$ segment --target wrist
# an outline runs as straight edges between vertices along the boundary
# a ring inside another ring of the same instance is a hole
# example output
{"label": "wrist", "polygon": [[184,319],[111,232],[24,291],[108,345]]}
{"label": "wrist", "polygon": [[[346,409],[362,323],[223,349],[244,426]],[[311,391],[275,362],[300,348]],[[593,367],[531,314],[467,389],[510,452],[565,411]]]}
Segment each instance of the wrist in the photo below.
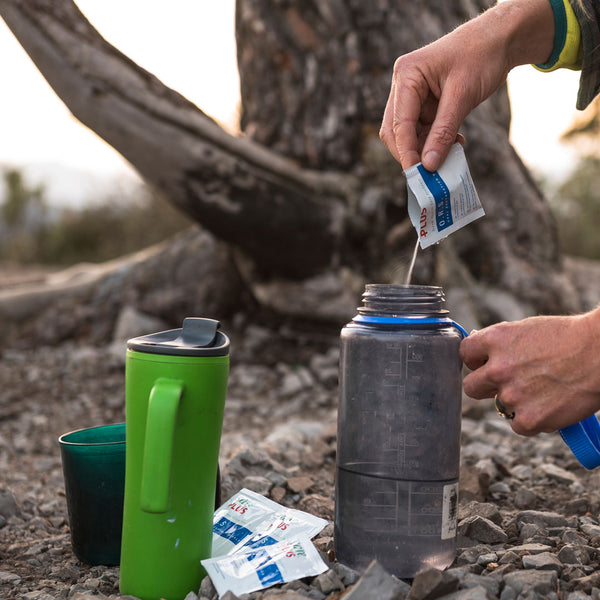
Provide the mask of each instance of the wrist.
{"label": "wrist", "polygon": [[506,0],[489,11],[490,17],[494,19],[494,23],[490,23],[490,28],[493,27],[492,31],[498,31],[502,37],[507,66],[509,70],[519,65],[528,64],[545,63],[551,55],[554,47],[555,20],[551,0]]}

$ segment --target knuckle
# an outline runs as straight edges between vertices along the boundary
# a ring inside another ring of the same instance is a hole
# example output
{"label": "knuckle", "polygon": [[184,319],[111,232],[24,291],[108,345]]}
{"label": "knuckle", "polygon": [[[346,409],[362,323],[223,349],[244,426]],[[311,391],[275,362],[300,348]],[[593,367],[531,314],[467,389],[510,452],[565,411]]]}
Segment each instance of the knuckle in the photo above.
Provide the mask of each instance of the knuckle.
{"label": "knuckle", "polygon": [[[450,145],[455,142],[456,135],[456,131],[452,127],[448,125],[443,124],[438,127],[433,131],[432,129],[432,134],[437,142],[443,145]],[[453,122],[458,120],[456,117],[452,117]]]}
{"label": "knuckle", "polygon": [[[494,359],[496,360],[491,360],[487,363],[486,368],[488,379],[495,385],[499,385],[508,380],[510,373],[510,366],[508,362],[502,359]],[[508,398],[504,397],[507,401]]]}

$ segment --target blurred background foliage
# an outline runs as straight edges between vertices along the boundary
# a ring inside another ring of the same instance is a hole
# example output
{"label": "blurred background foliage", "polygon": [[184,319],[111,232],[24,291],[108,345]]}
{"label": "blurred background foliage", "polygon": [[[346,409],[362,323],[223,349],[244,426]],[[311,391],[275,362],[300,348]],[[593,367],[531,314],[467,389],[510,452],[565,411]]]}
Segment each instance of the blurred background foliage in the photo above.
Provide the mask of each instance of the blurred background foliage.
{"label": "blurred background foliage", "polygon": [[592,259],[600,259],[600,100],[597,99],[586,111],[582,112],[561,137],[562,142],[574,146],[579,158],[577,165],[566,180],[557,186],[542,185],[547,196],[556,219],[559,238],[563,254]]}
{"label": "blurred background foliage", "polygon": [[[87,201],[82,197],[80,205],[58,208],[48,204],[43,184],[31,185],[20,170],[12,168],[2,171],[2,187],[0,194],[0,261],[6,263],[65,266],[81,262],[102,262],[142,249],[167,238],[191,225],[191,221],[151,189],[142,185],[125,194],[107,191],[101,200]],[[554,213],[562,251],[566,255],[600,260],[600,99],[584,112],[562,136],[563,142],[574,146],[580,158],[572,173],[558,185],[542,179],[540,183]]]}
{"label": "blurred background foliage", "polygon": [[77,207],[52,207],[47,202],[43,185],[30,186],[19,169],[7,169],[2,174],[3,188],[0,207],[0,261],[11,263],[65,266],[81,262],[100,262],[119,257],[154,244],[189,226],[192,222],[149,188],[141,185],[125,197],[109,193],[102,199],[89,203],[83,202]]}

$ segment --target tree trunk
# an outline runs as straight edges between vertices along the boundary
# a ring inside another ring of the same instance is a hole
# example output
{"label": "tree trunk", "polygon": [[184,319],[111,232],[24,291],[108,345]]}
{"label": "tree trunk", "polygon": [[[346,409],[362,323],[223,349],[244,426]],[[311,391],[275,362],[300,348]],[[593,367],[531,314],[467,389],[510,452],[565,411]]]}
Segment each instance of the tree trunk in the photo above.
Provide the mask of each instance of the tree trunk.
{"label": "tree trunk", "polygon": [[[305,167],[339,170],[356,175],[361,181],[360,203],[347,228],[344,263],[361,265],[366,276],[387,279],[401,251],[406,257],[406,237],[414,244],[412,229],[405,224],[398,226],[406,217],[406,188],[400,169],[380,143],[377,135],[388,94],[393,64],[397,56],[431,42],[493,4],[492,0],[410,2],[333,0],[318,3],[297,1],[274,3],[267,0],[238,0],[236,25],[242,97],[242,128],[249,137],[295,159]],[[454,250],[475,280],[509,290],[542,312],[573,310],[578,304],[571,286],[563,275],[555,224],[543,195],[509,143],[510,107],[506,86],[467,117],[464,129],[467,139],[466,154],[487,216],[453,236]],[[430,283],[437,270],[435,254],[446,252],[448,242],[444,242],[418,259],[417,280]]]}
{"label": "tree trunk", "polygon": [[[433,40],[492,4],[492,0],[425,0],[418,2],[339,0],[300,1],[238,0],[236,11],[237,44],[242,96],[242,137],[231,137],[196,107],[109,45],[93,28],[71,0],[0,0],[0,14],[48,81],[76,117],[120,152],[148,181],[207,230],[234,249],[237,268],[258,301],[282,312],[338,319],[354,307],[365,281],[403,281],[416,236],[407,218],[405,182],[400,168],[377,138],[395,57]],[[449,286],[469,284],[475,297],[480,286],[492,286],[510,292],[539,312],[575,311],[580,307],[572,285],[563,272],[554,222],[543,196],[508,141],[510,110],[506,87],[470,114],[465,124],[467,158],[487,216],[435,247],[419,254],[414,281]],[[460,282],[449,280],[449,273],[462,273]],[[325,290],[327,302],[317,295]]]}

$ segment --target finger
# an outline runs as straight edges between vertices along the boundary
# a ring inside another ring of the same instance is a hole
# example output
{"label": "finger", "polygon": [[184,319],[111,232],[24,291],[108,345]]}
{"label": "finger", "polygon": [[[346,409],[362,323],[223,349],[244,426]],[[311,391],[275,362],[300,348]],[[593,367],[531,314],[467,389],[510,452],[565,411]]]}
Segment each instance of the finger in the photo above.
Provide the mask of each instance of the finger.
{"label": "finger", "polygon": [[471,332],[471,335],[461,341],[459,351],[460,351],[460,355],[464,363],[469,369],[474,370],[483,366],[489,360],[489,352],[482,336],[478,335],[478,332]]}
{"label": "finger", "polygon": [[495,396],[498,391],[497,384],[491,381],[487,375],[485,365],[465,376],[463,380],[463,389],[466,395],[472,398],[479,399],[491,398]]}
{"label": "finger", "polygon": [[440,98],[436,117],[432,125],[423,149],[422,160],[423,166],[430,171],[436,171],[446,159],[452,145],[456,142],[459,129],[468,111],[461,110],[459,102],[460,96],[457,90],[450,89],[448,85],[444,90]]}
{"label": "finger", "polygon": [[406,78],[394,87],[395,95],[393,117],[393,129],[397,152],[404,170],[421,161],[418,136],[419,121],[424,103],[424,99],[418,88],[418,83]]}
{"label": "finger", "polygon": [[393,122],[395,93],[395,83],[393,80],[385,109],[379,134],[381,139],[395,159],[400,163],[401,163],[397,148],[394,133]]}

